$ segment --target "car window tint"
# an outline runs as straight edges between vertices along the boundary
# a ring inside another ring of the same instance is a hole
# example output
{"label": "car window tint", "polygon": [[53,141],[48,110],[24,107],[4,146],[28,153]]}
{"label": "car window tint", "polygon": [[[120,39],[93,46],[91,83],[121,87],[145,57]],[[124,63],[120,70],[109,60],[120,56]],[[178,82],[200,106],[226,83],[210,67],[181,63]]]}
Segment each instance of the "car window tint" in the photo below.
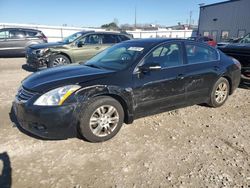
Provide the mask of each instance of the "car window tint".
{"label": "car window tint", "polygon": [[9,32],[9,37],[13,39],[21,39],[25,37],[25,33],[22,31],[16,30],[12,30],[10,31]]}
{"label": "car window tint", "polygon": [[38,32],[34,31],[26,31],[26,36],[29,37],[34,37],[38,36]]}
{"label": "car window tint", "polygon": [[217,51],[211,48],[203,46],[201,46],[193,44],[188,44],[186,45],[187,59],[189,64],[199,63],[211,61],[215,61],[219,58],[218,57]]}
{"label": "car window tint", "polygon": [[111,34],[107,35],[105,34],[104,36],[103,34],[102,43],[105,44],[110,44],[119,42],[119,40],[116,35],[109,35]]}
{"label": "car window tint", "polygon": [[155,63],[160,64],[162,68],[168,67],[172,67],[177,66],[182,64],[182,57],[181,48],[179,44],[171,43],[173,44],[168,44],[161,46],[157,48],[152,52],[149,55],[145,61],[145,64],[150,63]]}
{"label": "car window tint", "polygon": [[246,35],[243,39],[241,39],[240,43],[250,43],[250,34]]}
{"label": "car window tint", "polygon": [[88,36],[81,40],[84,40],[84,44],[100,44],[101,43],[100,36],[101,35],[88,35]]}
{"label": "car window tint", "polygon": [[130,40],[130,38],[126,36],[122,35],[119,35],[120,40],[123,41]]}

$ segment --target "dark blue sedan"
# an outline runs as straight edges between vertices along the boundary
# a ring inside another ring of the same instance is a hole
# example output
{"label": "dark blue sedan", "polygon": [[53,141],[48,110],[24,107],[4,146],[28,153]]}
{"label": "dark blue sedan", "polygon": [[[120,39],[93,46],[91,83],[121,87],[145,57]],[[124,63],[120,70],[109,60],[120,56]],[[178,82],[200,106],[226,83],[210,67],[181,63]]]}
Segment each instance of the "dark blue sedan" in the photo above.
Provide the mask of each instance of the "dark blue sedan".
{"label": "dark blue sedan", "polygon": [[118,133],[123,123],[132,123],[134,119],[162,112],[196,104],[205,103],[213,107],[221,107],[238,86],[240,81],[240,63],[236,60],[225,55],[218,50],[205,44],[189,40],[173,39],[142,39],[127,41],[110,47],[83,64],[58,67],[34,73],[23,81],[12,105],[21,127],[32,134],[49,139],[73,137],[79,135],[92,142],[100,142],[110,139]]}

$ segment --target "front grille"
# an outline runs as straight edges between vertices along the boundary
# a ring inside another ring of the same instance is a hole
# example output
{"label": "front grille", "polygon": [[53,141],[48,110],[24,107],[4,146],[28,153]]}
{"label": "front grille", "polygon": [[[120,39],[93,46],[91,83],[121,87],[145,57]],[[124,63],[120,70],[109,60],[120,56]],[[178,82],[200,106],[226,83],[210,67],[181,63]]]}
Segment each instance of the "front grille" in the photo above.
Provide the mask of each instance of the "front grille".
{"label": "front grille", "polygon": [[22,86],[18,91],[18,92],[16,96],[17,99],[22,102],[26,102],[33,97],[36,93],[29,91],[28,90],[23,88]]}

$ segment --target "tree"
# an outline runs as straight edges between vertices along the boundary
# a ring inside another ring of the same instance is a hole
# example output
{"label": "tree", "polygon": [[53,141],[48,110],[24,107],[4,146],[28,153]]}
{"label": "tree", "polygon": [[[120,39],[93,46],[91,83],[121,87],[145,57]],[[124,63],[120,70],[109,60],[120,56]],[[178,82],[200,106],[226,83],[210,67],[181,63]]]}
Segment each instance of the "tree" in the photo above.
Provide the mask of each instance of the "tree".
{"label": "tree", "polygon": [[101,28],[109,30],[119,30],[119,26],[114,22],[110,22],[112,23],[102,25]]}

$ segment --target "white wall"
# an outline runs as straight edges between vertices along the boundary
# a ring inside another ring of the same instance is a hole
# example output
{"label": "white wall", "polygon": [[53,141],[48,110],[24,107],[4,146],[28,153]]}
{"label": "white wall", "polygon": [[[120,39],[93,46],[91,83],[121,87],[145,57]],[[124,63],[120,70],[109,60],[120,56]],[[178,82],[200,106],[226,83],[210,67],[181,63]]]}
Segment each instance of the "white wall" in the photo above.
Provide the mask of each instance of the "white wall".
{"label": "white wall", "polygon": [[197,35],[195,34],[197,33],[192,31],[194,30],[155,30],[157,31],[153,30],[155,31],[127,31],[128,33],[133,34],[134,38],[186,38]]}
{"label": "white wall", "polygon": [[[13,27],[20,27],[36,29],[40,30],[47,36],[48,40],[48,42],[52,42],[59,41],[68,36],[76,32],[84,30],[105,31],[104,29],[98,28],[87,28],[73,27],[53,26],[44,25],[26,24],[5,23],[0,23],[0,28]],[[160,29],[162,30],[146,31],[139,30],[133,31],[127,31],[128,33],[133,34],[134,38],[153,38],[157,37],[157,38],[161,37],[168,38],[186,38],[197,34],[192,31],[194,30],[174,30]]]}

